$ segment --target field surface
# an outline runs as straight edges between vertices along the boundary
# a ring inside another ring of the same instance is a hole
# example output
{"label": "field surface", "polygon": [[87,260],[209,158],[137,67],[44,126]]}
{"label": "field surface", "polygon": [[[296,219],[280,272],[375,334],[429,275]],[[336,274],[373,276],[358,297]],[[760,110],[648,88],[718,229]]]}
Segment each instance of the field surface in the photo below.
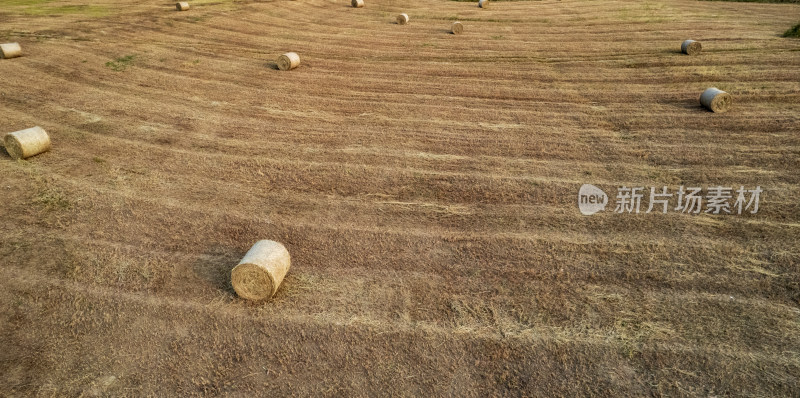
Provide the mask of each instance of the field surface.
{"label": "field surface", "polygon": [[[193,1],[191,11],[176,12],[173,3],[149,0],[64,1],[0,0],[0,42],[20,42],[24,57],[0,60],[0,134],[39,125],[52,137],[53,150],[25,161],[14,161],[0,148],[0,396],[175,396],[213,394],[248,396],[800,396],[800,40],[779,37],[799,20],[800,5],[676,0],[494,2],[484,11],[474,3],[439,0],[366,0],[366,8],[353,9],[346,0],[250,1]],[[674,193],[681,185],[762,188],[759,212],[727,215],[666,213],[616,214],[613,201],[620,186],[667,187]],[[253,305],[238,298],[230,285],[230,270],[259,238],[284,242],[292,256],[292,268],[273,301]],[[584,217],[577,208],[577,190],[584,183],[597,185],[612,197],[607,211]],[[735,98],[731,112],[714,114],[700,107],[697,97],[708,86],[728,91]],[[289,72],[277,71],[274,60],[288,50],[301,54],[302,66]],[[681,55],[680,43],[689,38],[701,41],[705,50],[698,56]],[[454,20],[464,23],[464,35],[447,33]],[[408,26],[393,23],[400,11],[411,16]]]}

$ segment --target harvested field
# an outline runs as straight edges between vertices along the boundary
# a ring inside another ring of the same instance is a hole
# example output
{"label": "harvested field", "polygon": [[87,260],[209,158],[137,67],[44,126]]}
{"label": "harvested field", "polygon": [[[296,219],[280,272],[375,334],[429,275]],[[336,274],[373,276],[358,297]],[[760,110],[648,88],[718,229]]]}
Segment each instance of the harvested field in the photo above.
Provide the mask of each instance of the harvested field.
{"label": "harvested field", "polygon": [[[0,134],[40,125],[51,136],[51,151],[17,162],[0,148],[0,396],[178,396],[208,394],[331,396],[800,396],[800,40],[780,36],[797,22],[800,5],[678,0],[624,1],[495,1],[485,10],[474,2],[371,0],[366,8],[353,8],[348,0],[252,1],[192,1],[190,12],[175,12],[175,3],[146,0],[110,0],[90,5],[73,0],[0,0],[0,43],[20,42],[24,56],[0,61]],[[617,214],[609,210],[585,217],[577,210],[576,195],[581,184],[594,184],[609,193],[618,187],[759,186],[764,190],[757,214]],[[291,268],[272,301],[257,304],[238,298],[230,283],[230,271],[260,238],[279,241],[291,252]],[[731,93],[734,105],[724,114],[709,112],[698,103],[698,94],[710,86]],[[300,54],[303,64],[290,72],[279,72],[275,59],[290,50]],[[679,53],[686,37],[702,42],[703,52],[691,57]],[[448,34],[456,19],[469,27],[459,36]],[[406,27],[394,23],[401,11],[413,19]]]}

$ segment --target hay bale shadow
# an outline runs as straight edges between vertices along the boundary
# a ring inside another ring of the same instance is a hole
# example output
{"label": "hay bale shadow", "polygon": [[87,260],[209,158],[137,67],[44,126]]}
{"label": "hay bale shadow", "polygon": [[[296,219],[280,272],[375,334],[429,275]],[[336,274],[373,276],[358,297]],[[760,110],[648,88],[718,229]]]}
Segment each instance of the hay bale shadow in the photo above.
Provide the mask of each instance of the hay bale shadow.
{"label": "hay bale shadow", "polygon": [[233,268],[245,254],[246,250],[216,245],[211,247],[202,254],[191,266],[196,276],[210,286],[224,292],[232,297],[237,296],[231,284],[230,273]]}
{"label": "hay bale shadow", "polygon": [[710,112],[697,101],[695,100],[684,100],[682,101],[677,101],[672,104],[677,108],[688,111],[692,111],[700,113],[708,113]]}
{"label": "hay bale shadow", "polygon": [[0,155],[2,155],[11,159],[12,158],[10,154],[7,151],[5,147],[6,146],[0,146]]}
{"label": "hay bale shadow", "polygon": [[277,63],[275,62],[270,62],[266,64],[266,67],[275,70],[280,70]]}
{"label": "hay bale shadow", "polygon": [[707,111],[696,99],[684,98],[662,98],[655,101],[660,105],[664,105],[677,110],[688,111]]}

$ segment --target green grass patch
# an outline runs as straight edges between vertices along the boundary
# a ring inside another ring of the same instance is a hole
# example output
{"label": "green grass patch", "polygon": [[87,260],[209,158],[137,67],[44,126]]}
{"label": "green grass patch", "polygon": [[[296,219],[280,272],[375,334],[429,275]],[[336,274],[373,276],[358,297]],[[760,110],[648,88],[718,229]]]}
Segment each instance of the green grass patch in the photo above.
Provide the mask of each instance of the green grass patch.
{"label": "green grass patch", "polygon": [[62,191],[56,188],[49,187],[40,191],[38,195],[34,198],[34,202],[47,210],[68,210],[72,207],[72,203]]}
{"label": "green grass patch", "polygon": [[[9,7],[8,10],[19,14],[39,16],[48,15],[59,15],[76,14],[88,17],[100,17],[109,15],[111,10],[107,6],[91,5],[76,5],[54,6],[46,5],[52,0],[11,0],[13,6],[18,7]],[[0,0],[0,4],[5,4],[7,0]]]}
{"label": "green grass patch", "polygon": [[28,6],[33,6],[45,4],[55,0],[0,0],[0,7]]}
{"label": "green grass patch", "polygon": [[135,55],[125,55],[127,56],[120,57],[112,61],[106,62],[105,66],[115,71],[122,71],[132,64],[135,58]]}
{"label": "green grass patch", "polygon": [[206,15],[202,16],[191,16],[187,17],[187,21],[192,22],[190,23],[195,23],[203,21],[205,21],[209,17]]}
{"label": "green grass patch", "polygon": [[791,37],[800,38],[800,23],[798,23],[790,29],[786,31],[783,35],[783,37]]}

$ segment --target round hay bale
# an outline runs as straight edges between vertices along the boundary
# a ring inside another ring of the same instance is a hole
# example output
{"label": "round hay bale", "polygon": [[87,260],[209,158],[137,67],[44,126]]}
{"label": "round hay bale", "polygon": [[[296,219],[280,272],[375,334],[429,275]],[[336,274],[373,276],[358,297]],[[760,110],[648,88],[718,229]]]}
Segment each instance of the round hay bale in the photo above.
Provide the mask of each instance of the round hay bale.
{"label": "round hay bale", "polygon": [[397,24],[404,25],[408,23],[409,21],[409,17],[407,14],[403,13],[397,16]]}
{"label": "round hay bale", "polygon": [[11,58],[20,57],[22,54],[21,46],[17,43],[5,43],[0,45],[0,58]]}
{"label": "round hay bale", "polygon": [[732,103],[732,98],[730,94],[716,88],[708,88],[700,95],[700,103],[706,108],[716,113],[720,113],[728,111]]}
{"label": "round hay bale", "polygon": [[453,22],[451,26],[451,32],[454,34],[461,34],[463,31],[463,24],[462,24],[459,22]]}
{"label": "round hay bale", "polygon": [[289,52],[284,54],[280,56],[276,62],[279,69],[283,71],[290,70],[298,67],[300,63],[300,59],[299,55],[293,52]]}
{"label": "round hay bale", "polygon": [[240,297],[250,300],[262,300],[270,298],[276,293],[290,266],[290,256],[288,250],[280,243],[269,240],[260,240],[254,244],[239,263],[231,272],[231,282],[234,289]]}
{"label": "round hay bale", "polygon": [[352,0],[351,3],[352,7],[355,8],[360,8],[364,7],[364,1],[362,0]]}
{"label": "round hay bale", "polygon": [[190,6],[188,2],[180,2],[176,3],[176,9],[179,11],[185,11],[190,9]]}
{"label": "round hay bale", "polygon": [[685,40],[681,46],[681,52],[688,55],[695,55],[700,53],[702,49],[701,43],[694,40]]}
{"label": "round hay bale", "polygon": [[478,4],[479,8],[488,8],[488,0],[479,0]]}
{"label": "round hay bale", "polygon": [[10,133],[4,135],[4,143],[6,150],[13,159],[23,159],[48,151],[51,147],[51,143],[48,135],[45,130],[38,126]]}

